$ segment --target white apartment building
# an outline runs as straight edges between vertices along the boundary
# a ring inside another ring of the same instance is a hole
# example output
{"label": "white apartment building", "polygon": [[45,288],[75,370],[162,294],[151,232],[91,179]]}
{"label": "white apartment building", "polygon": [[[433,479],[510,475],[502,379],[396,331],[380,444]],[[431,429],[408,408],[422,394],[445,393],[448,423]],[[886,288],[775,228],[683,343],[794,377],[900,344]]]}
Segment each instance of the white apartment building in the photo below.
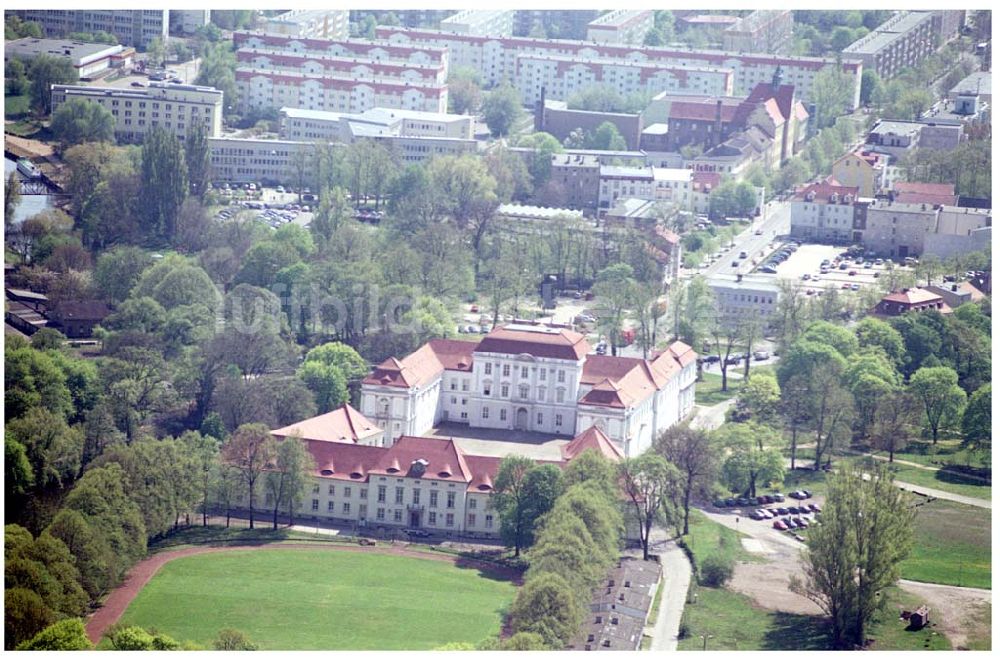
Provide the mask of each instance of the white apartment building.
{"label": "white apartment building", "polygon": [[19,16],[23,20],[41,24],[47,37],[65,36],[73,32],[84,32],[93,33],[101,31],[115,35],[122,44],[144,49],[152,39],[157,38],[167,41],[170,22],[168,9],[136,10],[103,10],[81,9],[66,10],[26,9],[11,9],[4,12]]}
{"label": "white apartment building", "polygon": [[514,80],[526,106],[541,98],[543,87],[548,98],[567,99],[580,90],[596,85],[608,85],[624,96],[639,93],[653,94],[664,91],[681,94],[702,94],[712,96],[730,95],[732,90],[733,74],[732,69],[685,66],[666,66],[662,64],[648,64],[601,58],[583,60],[572,56],[524,54],[516,56],[516,76]]}
{"label": "white apartment building", "polygon": [[266,32],[294,37],[303,37],[323,39],[344,39],[348,37],[349,31],[349,10],[326,10],[295,9],[267,19],[262,29]]}
{"label": "white apartment building", "polygon": [[115,132],[116,140],[123,143],[141,143],[152,127],[162,127],[172,132],[182,141],[194,123],[203,123],[209,137],[219,136],[222,128],[223,93],[213,88],[201,86],[159,83],[150,83],[146,88],[116,88],[53,84],[52,89],[52,111],[69,99],[85,99],[99,104],[110,111],[115,120]]}
{"label": "white apartment building", "polygon": [[442,20],[439,25],[441,30],[461,34],[483,36],[510,37],[513,31],[514,17],[517,10],[462,10]]}
{"label": "white apartment building", "polygon": [[[825,68],[838,67],[836,59],[762,54],[746,54],[709,50],[682,50],[657,47],[599,44],[583,41],[535,39],[526,37],[500,38],[463,35],[426,29],[381,26],[376,29],[377,38],[395,44],[422,45],[448,48],[453,65],[471,67],[480,72],[486,85],[494,86],[506,78],[518,85],[518,58],[530,55],[558,56],[581,62],[603,59],[616,60],[625,66],[639,63],[654,64],[670,68],[712,68],[732,71],[732,95],[747,96],[758,83],[771,81],[777,68],[781,66],[784,83],[794,85],[798,97],[804,102],[810,101],[811,86],[816,75]],[[850,109],[858,108],[860,99],[861,61],[845,58],[839,65],[851,78],[852,94]],[[637,86],[634,91],[645,90]]]}
{"label": "white apartment building", "polygon": [[382,363],[362,383],[361,412],[384,432],[383,447],[403,436],[426,433],[439,422],[460,423],[475,427],[577,435],[596,425],[627,456],[636,456],[649,447],[657,434],[683,418],[693,406],[696,354],[686,345],[677,341],[652,360],[591,355],[584,336],[569,329],[543,325],[515,323],[496,328],[481,341],[432,340],[402,361],[391,357]]}
{"label": "white apartment building", "polygon": [[717,311],[722,318],[733,322],[746,321],[755,318],[763,323],[773,314],[780,295],[780,290],[777,284],[767,276],[751,274],[747,275],[715,274],[705,280],[715,295]]}
{"label": "white apartment building", "polygon": [[810,184],[799,190],[791,201],[791,236],[799,239],[840,244],[849,244],[854,242],[854,204],[858,196],[858,188],[831,184],[828,180]]}
{"label": "white apartment building", "polygon": [[377,107],[444,113],[447,109],[447,55],[442,49],[421,47],[402,47],[362,40],[326,40],[243,32],[234,34],[238,61],[236,76],[243,110],[287,107],[347,113],[358,113]]}
{"label": "white apartment building", "polygon": [[654,12],[650,10],[640,10],[618,9],[609,12],[591,21],[587,26],[587,40],[598,43],[627,44],[641,45],[645,39],[646,33],[654,26]]}
{"label": "white apartment building", "polygon": [[268,185],[288,185],[297,186],[309,173],[316,142],[213,137],[209,139],[211,166],[211,180],[244,183],[250,182]]}
{"label": "white apartment building", "polygon": [[642,199],[678,205],[681,209],[690,209],[692,204],[693,174],[692,169],[682,169],[650,167],[630,167],[601,165],[600,170],[599,193],[598,198],[599,208],[611,208],[623,199]]}

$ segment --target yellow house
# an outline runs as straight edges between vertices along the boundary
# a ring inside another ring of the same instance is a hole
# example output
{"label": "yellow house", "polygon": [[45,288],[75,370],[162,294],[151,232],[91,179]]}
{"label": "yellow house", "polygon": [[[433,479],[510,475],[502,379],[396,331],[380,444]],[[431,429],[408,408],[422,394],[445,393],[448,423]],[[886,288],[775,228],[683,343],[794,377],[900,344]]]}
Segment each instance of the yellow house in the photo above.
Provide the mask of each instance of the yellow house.
{"label": "yellow house", "polygon": [[885,156],[880,154],[866,151],[856,151],[847,154],[835,161],[832,166],[832,177],[842,186],[859,188],[858,196],[870,198],[885,186],[886,160]]}

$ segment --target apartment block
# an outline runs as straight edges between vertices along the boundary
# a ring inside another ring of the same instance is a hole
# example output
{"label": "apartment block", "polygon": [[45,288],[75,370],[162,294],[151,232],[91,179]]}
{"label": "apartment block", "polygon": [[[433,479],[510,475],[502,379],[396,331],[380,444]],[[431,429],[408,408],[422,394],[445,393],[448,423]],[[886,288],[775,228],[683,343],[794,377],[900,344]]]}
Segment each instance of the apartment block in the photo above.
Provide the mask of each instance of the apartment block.
{"label": "apartment block", "polygon": [[52,102],[53,112],[61,104],[71,99],[85,99],[99,104],[108,110],[115,119],[115,136],[117,141],[123,143],[141,143],[152,128],[161,127],[170,131],[183,141],[194,123],[203,123],[210,138],[221,134],[223,110],[223,93],[217,89],[201,86],[159,83],[150,83],[148,87],[138,88],[115,88],[56,84],[52,86]]}
{"label": "apartment block", "polygon": [[96,10],[82,9],[64,10],[12,9],[5,12],[18,16],[23,20],[41,24],[47,37],[65,36],[72,32],[87,32],[91,33],[102,31],[115,35],[121,44],[144,49],[154,37],[167,40],[170,23],[169,10]]}
{"label": "apartment block", "polygon": [[539,29],[555,38],[584,40],[587,36],[588,24],[599,16],[601,10],[591,9],[565,10],[547,10],[516,10],[514,22],[514,35],[524,37]]}
{"label": "apartment block", "polygon": [[200,10],[169,10],[169,31],[171,35],[190,35],[194,33],[199,29],[209,24],[211,17],[211,10],[207,9]]}
{"label": "apartment block", "polygon": [[601,165],[596,157],[583,155],[562,153],[553,155],[549,179],[547,185],[539,195],[540,203],[545,206],[569,208],[583,210],[592,210],[597,208],[597,196],[599,191]]}
{"label": "apartment block", "polygon": [[842,54],[846,57],[860,59],[865,67],[872,69],[884,79],[892,78],[905,68],[917,66],[922,60],[937,49],[940,36],[940,28],[935,25],[936,12],[926,11],[898,13],[864,37],[845,48]]}
{"label": "apartment block", "polygon": [[263,28],[265,32],[293,37],[300,37],[320,39],[346,39],[349,35],[348,10],[319,10],[298,9],[288,11],[268,19],[264,23]]}
{"label": "apartment block", "polygon": [[216,137],[208,139],[211,159],[211,179],[239,183],[251,182],[269,185],[297,185],[311,166],[311,158],[317,144],[313,142]]}
{"label": "apartment block", "polygon": [[728,27],[722,34],[724,50],[742,53],[783,53],[787,51],[792,39],[794,23],[792,10],[757,10]]}
{"label": "apartment block", "polygon": [[441,48],[400,46],[365,40],[331,40],[293,37],[261,33],[239,32],[234,34],[238,63],[236,78],[243,110],[286,107],[346,113],[359,113],[378,107],[442,113],[447,111],[447,55]]}
{"label": "apartment block", "polygon": [[485,36],[510,37],[513,33],[515,10],[462,10],[440,21],[439,26],[441,30],[459,34]]}
{"label": "apartment block", "polygon": [[[644,92],[648,89],[647,82],[652,73],[640,74],[637,66],[651,66],[667,69],[693,68],[697,69],[730,70],[732,74],[732,91],[716,93],[741,96],[746,95],[759,83],[770,81],[780,66],[786,84],[794,85],[801,100],[808,103],[815,76],[824,69],[839,66],[851,79],[852,95],[849,108],[857,108],[860,98],[861,60],[844,58],[839,64],[836,59],[762,54],[741,54],[723,51],[703,50],[681,50],[656,47],[603,44],[582,41],[524,38],[498,38],[451,34],[434,30],[381,26],[376,29],[377,38],[394,44],[423,45],[448,49],[453,65],[471,67],[482,73],[485,86],[494,86],[506,78],[523,90],[518,78],[530,71],[519,67],[520,59],[541,55],[561,59],[563,70],[581,65],[579,76],[595,77],[593,62],[614,61],[623,70],[621,74],[608,68],[608,83],[615,72],[615,87],[627,93]],[[539,68],[550,68],[550,64],[540,65],[530,73],[541,79]],[[537,95],[525,103],[533,104],[539,99]],[[687,88],[692,92],[698,92],[693,83]],[[548,96],[562,97],[549,91]],[[630,79],[623,83],[621,77]]]}
{"label": "apartment block", "polygon": [[514,83],[521,94],[523,105],[533,105],[544,96],[559,99],[567,99],[577,92],[596,85],[609,86],[623,96],[638,94],[655,94],[660,91],[712,95],[728,95],[732,92],[733,72],[727,68],[689,66],[674,66],[600,58],[581,59],[577,56],[567,56],[543,54],[522,54],[516,56]]}
{"label": "apartment block", "polygon": [[654,12],[650,10],[640,10],[618,9],[609,12],[591,21],[587,27],[587,40],[599,43],[634,45],[642,45],[646,34],[654,25]]}

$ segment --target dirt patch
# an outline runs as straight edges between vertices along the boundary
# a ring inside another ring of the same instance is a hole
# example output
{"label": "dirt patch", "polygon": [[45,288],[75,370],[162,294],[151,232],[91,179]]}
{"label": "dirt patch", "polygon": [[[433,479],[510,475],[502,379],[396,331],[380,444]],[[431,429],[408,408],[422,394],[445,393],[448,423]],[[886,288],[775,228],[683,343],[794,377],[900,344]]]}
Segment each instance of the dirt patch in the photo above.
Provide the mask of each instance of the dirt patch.
{"label": "dirt patch", "polygon": [[781,564],[771,561],[760,563],[738,563],[728,587],[751,598],[756,606],[768,610],[807,615],[821,615],[822,611],[815,603],[789,590],[788,586],[791,575],[802,576],[801,567],[797,562],[789,561]]}
{"label": "dirt patch", "polygon": [[217,552],[222,549],[231,550],[255,550],[265,548],[310,549],[317,548],[394,555],[426,560],[447,561],[464,568],[476,568],[516,583],[522,578],[520,572],[488,562],[483,562],[470,558],[441,553],[413,550],[401,545],[387,548],[366,548],[351,545],[313,544],[292,544],[270,543],[253,546],[199,546],[162,552],[140,562],[129,571],[123,583],[106,597],[102,606],[87,619],[86,628],[88,636],[95,645],[100,641],[106,631],[119,620],[133,599],[165,563],[175,559],[208,552]]}
{"label": "dirt patch", "polygon": [[991,590],[942,586],[906,581],[901,581],[899,587],[922,598],[931,607],[931,621],[937,624],[937,629],[948,637],[955,648],[968,647],[970,637],[977,637],[991,632],[991,626],[982,627],[983,621],[989,622],[990,614],[984,611],[991,606]]}

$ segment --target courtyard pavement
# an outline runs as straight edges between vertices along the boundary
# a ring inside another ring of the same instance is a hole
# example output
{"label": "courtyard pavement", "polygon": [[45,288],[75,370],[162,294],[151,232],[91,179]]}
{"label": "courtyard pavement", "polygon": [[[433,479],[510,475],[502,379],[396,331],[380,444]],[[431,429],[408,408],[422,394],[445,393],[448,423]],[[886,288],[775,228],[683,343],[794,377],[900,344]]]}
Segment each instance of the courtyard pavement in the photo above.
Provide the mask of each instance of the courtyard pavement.
{"label": "courtyard pavement", "polygon": [[557,461],[562,459],[561,447],[572,439],[568,436],[562,437],[553,434],[510,430],[475,428],[454,424],[443,424],[425,433],[426,437],[452,438],[464,454],[501,457],[509,455],[525,455],[536,460]]}

